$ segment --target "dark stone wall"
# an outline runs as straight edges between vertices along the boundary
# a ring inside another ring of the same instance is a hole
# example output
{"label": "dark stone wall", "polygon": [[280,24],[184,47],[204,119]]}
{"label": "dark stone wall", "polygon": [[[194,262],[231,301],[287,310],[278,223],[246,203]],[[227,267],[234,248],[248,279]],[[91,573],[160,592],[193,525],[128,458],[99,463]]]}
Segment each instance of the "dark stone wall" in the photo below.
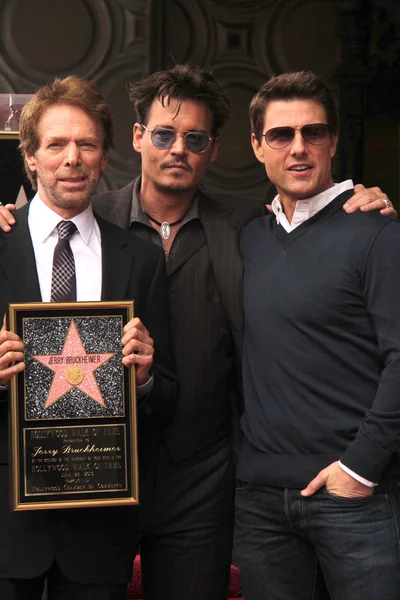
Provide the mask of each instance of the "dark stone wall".
{"label": "dark stone wall", "polygon": [[70,0],[0,0],[0,93],[31,93],[51,78],[74,73],[94,79],[110,103],[116,122],[116,149],[111,153],[108,170],[101,184],[103,190],[121,187],[140,171],[140,159],[133,151],[131,142],[134,117],[127,96],[127,85],[154,70],[185,61],[192,61],[212,71],[226,86],[233,110],[232,119],[222,133],[222,141],[218,161],[210,167],[205,184],[210,191],[269,198],[272,192],[261,165],[254,158],[250,147],[247,109],[251,97],[266,79],[281,72],[309,68],[322,75],[331,87],[339,104],[341,119],[341,140],[334,168],[337,179],[348,177],[371,185],[376,184],[387,190],[396,203],[399,192],[400,105],[398,92],[400,69],[400,1],[393,0]]}

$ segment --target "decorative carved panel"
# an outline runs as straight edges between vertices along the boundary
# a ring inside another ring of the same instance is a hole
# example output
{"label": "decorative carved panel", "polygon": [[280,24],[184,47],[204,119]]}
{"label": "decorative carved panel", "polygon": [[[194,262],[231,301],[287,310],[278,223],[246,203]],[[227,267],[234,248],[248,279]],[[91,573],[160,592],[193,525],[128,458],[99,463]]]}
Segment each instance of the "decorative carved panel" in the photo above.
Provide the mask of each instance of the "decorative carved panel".
{"label": "decorative carved panel", "polygon": [[225,86],[232,106],[232,118],[222,132],[221,143],[218,160],[209,169],[205,184],[207,189],[213,192],[233,193],[268,198],[272,190],[266,179],[264,167],[257,162],[251,149],[248,107],[250,100],[262,84],[269,78],[284,71],[309,68],[321,73],[329,82],[337,65],[339,53],[336,31],[336,9],[334,0],[198,0],[190,2],[186,0],[154,0],[150,3],[152,18],[159,21],[155,28],[163,34],[153,41],[159,46],[155,52],[152,63],[152,70],[169,67],[176,63],[190,61],[212,71]]}
{"label": "decorative carved panel", "polygon": [[128,182],[140,170],[139,162],[132,149],[133,114],[128,99],[127,88],[129,80],[141,77],[148,69],[148,5],[146,0],[65,0],[8,0],[0,3],[0,92],[31,93],[56,76],[63,77],[72,73],[93,79],[110,102],[115,119],[116,148],[110,154],[109,165],[100,189],[115,188]]}
{"label": "decorative carved panel", "polygon": [[73,73],[94,79],[109,101],[115,118],[116,148],[110,154],[109,164],[100,189],[117,188],[126,183],[140,171],[140,158],[132,150],[132,130],[134,115],[128,100],[127,84],[155,70],[169,67],[176,63],[190,61],[214,72],[225,86],[232,105],[232,118],[223,131],[218,161],[211,166],[205,182],[207,189],[217,192],[230,192],[267,198],[272,192],[263,170],[252,154],[248,121],[248,103],[265,79],[285,71],[309,68],[323,75],[338,99],[342,118],[340,152],[335,167],[338,177],[353,175],[362,179],[364,166],[364,130],[365,116],[376,118],[383,112],[391,112],[393,120],[397,118],[398,102],[394,84],[400,73],[400,0],[68,0],[0,0],[0,92],[31,93],[53,77]]}

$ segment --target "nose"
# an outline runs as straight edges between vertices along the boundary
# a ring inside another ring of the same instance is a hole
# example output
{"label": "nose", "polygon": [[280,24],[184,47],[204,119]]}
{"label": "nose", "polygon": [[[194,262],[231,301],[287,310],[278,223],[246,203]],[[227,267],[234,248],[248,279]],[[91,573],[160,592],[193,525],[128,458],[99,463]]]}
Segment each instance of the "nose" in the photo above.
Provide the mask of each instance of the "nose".
{"label": "nose", "polygon": [[67,166],[76,166],[80,165],[81,161],[80,150],[76,143],[71,143],[67,145],[65,153],[64,162]]}
{"label": "nose", "polygon": [[301,133],[301,131],[297,130],[296,132],[295,130],[295,135],[290,147],[290,153],[293,155],[300,155],[306,153],[307,149],[307,147],[304,139]]}
{"label": "nose", "polygon": [[171,153],[179,155],[185,154],[187,150],[185,139],[185,135],[177,133],[174,141],[170,148]]}

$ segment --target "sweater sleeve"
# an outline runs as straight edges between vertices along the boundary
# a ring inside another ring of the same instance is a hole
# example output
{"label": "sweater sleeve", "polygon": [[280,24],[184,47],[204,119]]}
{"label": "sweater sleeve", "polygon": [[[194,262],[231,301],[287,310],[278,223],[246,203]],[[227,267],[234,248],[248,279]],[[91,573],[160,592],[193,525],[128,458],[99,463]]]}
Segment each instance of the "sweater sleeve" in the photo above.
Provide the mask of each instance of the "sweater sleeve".
{"label": "sweater sleeve", "polygon": [[369,410],[367,410],[354,439],[349,445],[341,458],[343,464],[368,480],[379,482],[384,475],[394,454],[399,451],[400,443],[400,274],[400,221],[392,220],[385,223],[378,232],[370,248],[361,282],[367,310],[375,330],[382,367],[381,377],[375,397]]}

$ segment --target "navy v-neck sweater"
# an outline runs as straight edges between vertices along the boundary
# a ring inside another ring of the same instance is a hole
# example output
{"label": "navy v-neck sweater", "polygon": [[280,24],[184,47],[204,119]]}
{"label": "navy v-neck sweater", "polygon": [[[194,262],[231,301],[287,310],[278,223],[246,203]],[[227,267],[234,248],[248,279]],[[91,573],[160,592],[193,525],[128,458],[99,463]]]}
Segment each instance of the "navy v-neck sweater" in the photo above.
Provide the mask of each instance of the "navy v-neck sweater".
{"label": "navy v-neck sweater", "polygon": [[345,465],[367,479],[378,483],[390,471],[399,471],[400,413],[400,223],[374,212],[346,214],[341,207],[353,193],[348,191],[340,195],[321,211],[288,234],[277,222],[274,214],[252,221],[242,232],[241,247],[244,264],[244,307],[245,313],[244,368],[245,413],[242,420],[244,443],[237,474],[239,478],[253,483],[302,488],[323,468],[340,458]]}

